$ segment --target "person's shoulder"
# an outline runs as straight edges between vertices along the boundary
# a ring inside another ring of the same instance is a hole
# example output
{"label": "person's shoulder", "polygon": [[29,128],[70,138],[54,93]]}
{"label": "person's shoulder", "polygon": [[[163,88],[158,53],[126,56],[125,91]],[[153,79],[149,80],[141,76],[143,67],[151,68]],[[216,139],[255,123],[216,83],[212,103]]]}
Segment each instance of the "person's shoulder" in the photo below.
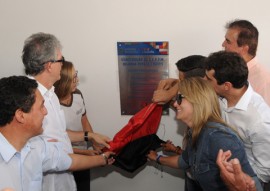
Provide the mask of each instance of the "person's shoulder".
{"label": "person's shoulder", "polygon": [[27,142],[29,143],[31,148],[41,152],[45,152],[43,151],[46,150],[47,146],[47,141],[40,135],[38,136],[33,137]]}
{"label": "person's shoulder", "polygon": [[41,136],[36,136],[34,137],[33,137],[28,141],[32,144],[43,144],[45,141],[43,137]]}
{"label": "person's shoulder", "polygon": [[82,92],[78,89],[77,89],[72,93],[74,94],[78,94],[82,95]]}
{"label": "person's shoulder", "polygon": [[83,100],[83,95],[81,91],[78,89],[76,89],[73,93],[74,96],[80,96]]}
{"label": "person's shoulder", "polygon": [[215,126],[210,126],[206,129],[210,129],[208,130],[208,134],[206,138],[207,140],[207,144],[210,149],[213,150],[217,153],[220,148],[230,148],[230,150],[233,145],[238,145],[237,148],[242,145],[242,141],[241,140],[235,131],[234,131],[228,126],[224,124],[220,123],[215,123]]}
{"label": "person's shoulder", "polygon": [[249,106],[250,106],[250,109],[257,111],[259,113],[270,113],[270,108],[266,101],[264,99],[261,95],[254,91],[253,90],[252,95]]}
{"label": "person's shoulder", "polygon": [[255,64],[258,69],[259,67],[259,69],[264,71],[270,73],[270,69],[268,66],[267,68],[267,64],[266,66],[263,62],[262,64],[258,59],[255,59]]}
{"label": "person's shoulder", "polygon": [[210,121],[205,124],[206,129],[210,132],[217,131],[221,131],[219,130],[224,129],[228,127],[224,124],[219,122],[212,121]]}
{"label": "person's shoulder", "polygon": [[228,126],[225,124],[218,122],[208,122],[206,126],[206,130],[209,136],[210,137],[212,137],[229,136],[227,135],[232,136],[236,136],[235,132]]}
{"label": "person's shoulder", "polygon": [[30,148],[36,150],[33,152],[37,152],[42,156],[39,156],[44,158],[48,157],[47,155],[57,151],[58,152],[61,150],[63,150],[64,146],[62,142],[59,142],[55,139],[53,139],[49,137],[43,135],[39,135],[30,139],[29,142]]}
{"label": "person's shoulder", "polygon": [[40,147],[44,147],[44,148],[48,147],[48,145],[54,144],[58,144],[58,141],[55,139],[42,135],[37,135],[39,136],[32,137],[29,141],[29,142],[31,145],[31,147],[40,146]]}
{"label": "person's shoulder", "polygon": [[[256,59],[256,56],[254,59],[247,63],[248,64],[249,72],[254,73],[252,72],[256,72],[262,74],[270,74],[270,68],[258,61],[258,59]],[[265,77],[267,76],[263,76],[261,77]]]}

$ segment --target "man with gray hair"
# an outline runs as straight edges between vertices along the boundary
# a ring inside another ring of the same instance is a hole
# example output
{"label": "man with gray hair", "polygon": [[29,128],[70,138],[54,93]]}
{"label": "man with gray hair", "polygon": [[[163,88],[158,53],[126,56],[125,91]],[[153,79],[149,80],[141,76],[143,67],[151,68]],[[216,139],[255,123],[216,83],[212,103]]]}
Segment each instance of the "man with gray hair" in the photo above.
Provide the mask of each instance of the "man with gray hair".
{"label": "man with gray hair", "polygon": [[[58,39],[53,34],[40,33],[36,33],[27,38],[24,44],[22,55],[22,60],[25,68],[25,72],[30,78],[35,79],[38,83],[38,88],[45,101],[45,106],[47,109],[48,113],[45,117],[43,123],[43,130],[44,128],[43,136],[48,140],[55,139],[65,145],[64,150],[68,153],[73,153],[71,142],[92,140],[98,144],[101,144],[108,147],[109,138],[100,134],[85,132],[78,132],[66,131],[66,125],[63,111],[60,106],[59,100],[54,92],[53,84],[60,79],[61,64],[66,61],[62,55],[62,47]],[[43,187],[43,191],[72,191],[76,190],[76,186],[72,172],[64,171],[60,173],[50,173],[44,174]]]}

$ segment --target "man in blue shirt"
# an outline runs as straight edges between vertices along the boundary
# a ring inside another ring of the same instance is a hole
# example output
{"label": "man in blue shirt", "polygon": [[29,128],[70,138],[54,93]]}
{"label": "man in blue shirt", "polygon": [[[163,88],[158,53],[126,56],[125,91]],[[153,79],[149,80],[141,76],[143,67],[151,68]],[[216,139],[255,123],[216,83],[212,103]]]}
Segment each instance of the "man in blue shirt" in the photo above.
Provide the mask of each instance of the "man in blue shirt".
{"label": "man in blue shirt", "polygon": [[74,171],[113,163],[115,159],[109,158],[110,152],[103,153],[102,155],[90,156],[71,154],[66,154],[60,142],[48,142],[39,136],[43,132],[42,123],[47,111],[44,105],[44,100],[37,88],[38,86],[36,81],[23,76],[11,76],[13,77],[3,78],[0,81],[0,167],[0,190],[4,188],[11,188],[17,191],[23,190],[32,191],[42,191],[42,184],[43,172],[69,170]]}

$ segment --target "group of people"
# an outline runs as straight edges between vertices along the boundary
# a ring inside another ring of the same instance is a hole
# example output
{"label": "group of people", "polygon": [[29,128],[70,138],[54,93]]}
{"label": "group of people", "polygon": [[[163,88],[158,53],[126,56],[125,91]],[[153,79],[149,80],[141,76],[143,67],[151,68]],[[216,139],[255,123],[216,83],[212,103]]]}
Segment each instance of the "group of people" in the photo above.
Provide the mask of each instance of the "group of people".
{"label": "group of people", "polygon": [[[176,119],[181,120],[186,126],[182,147],[176,147],[169,141],[163,145],[165,150],[175,152],[175,156],[168,156],[158,155],[156,151],[152,151],[146,156],[151,160],[175,168],[182,168],[185,172],[185,190],[223,190],[240,191],[269,190],[268,185],[270,178],[270,153],[266,150],[270,142],[270,106],[270,76],[265,68],[259,64],[256,58],[259,32],[253,24],[245,20],[235,20],[226,26],[227,31],[222,45],[225,50],[213,53],[206,57],[198,55],[189,56],[180,60],[176,64],[179,71],[179,79],[170,79],[162,80],[153,95],[153,102],[164,104],[171,102],[171,106],[176,112]],[[115,153],[109,151],[102,153],[102,147],[109,147],[109,137],[95,133],[87,117],[84,100],[81,92],[77,89],[78,79],[78,72],[72,63],[64,60],[61,44],[54,35],[42,33],[36,33],[26,39],[23,49],[22,59],[25,69],[26,76],[13,76],[0,79],[0,170],[5,173],[0,174],[0,188],[11,188],[15,190],[42,190],[47,191],[71,190],[90,190],[89,177],[89,168],[113,164],[114,160],[111,156]],[[88,141],[92,142],[93,150],[88,149]]]}
{"label": "group of people", "polygon": [[[270,164],[269,162],[270,154],[266,151],[270,144],[269,135],[270,137],[270,115],[269,100],[270,96],[269,87],[270,83],[268,71],[256,61],[256,53],[258,41],[258,32],[255,26],[247,20],[237,20],[230,23],[226,26],[227,30],[223,44],[225,50],[213,53],[205,58],[201,58],[197,55],[191,56],[180,60],[177,64],[181,63],[183,66],[177,66],[179,70],[179,80],[175,79],[169,79],[161,81],[157,90],[154,92],[153,101],[162,104],[166,103],[173,98],[173,95],[177,95],[173,102],[173,106],[176,111],[176,118],[185,123],[187,127],[187,131],[185,132],[181,155],[167,156],[158,155],[156,151],[151,151],[148,156],[149,159],[171,167],[184,169],[186,173],[186,190],[238,190],[269,190],[270,170]],[[163,146],[165,150],[172,146],[171,151],[177,151],[175,146],[169,142]],[[181,68],[186,68],[189,62],[189,70],[184,70]],[[203,68],[203,76],[198,72]],[[212,96],[214,92],[218,97]]]}
{"label": "group of people", "polygon": [[[27,76],[13,76],[0,79],[0,165],[1,172],[6,172],[0,174],[0,189],[7,188],[11,188],[16,191],[23,190],[46,190],[50,191],[57,190],[90,190],[90,185],[89,170],[81,171],[95,167],[113,164],[114,160],[110,155],[115,154],[109,151],[101,153],[102,147],[109,147],[109,143],[110,139],[106,136],[94,132],[87,118],[85,107],[82,95],[76,88],[78,81],[77,74],[72,63],[66,62],[62,54],[62,46],[58,40],[54,35],[42,33],[38,33],[32,35],[26,39],[23,49],[22,58]],[[87,149],[87,141],[93,142],[94,151]],[[79,171],[75,176],[78,187],[76,185],[72,171]]]}

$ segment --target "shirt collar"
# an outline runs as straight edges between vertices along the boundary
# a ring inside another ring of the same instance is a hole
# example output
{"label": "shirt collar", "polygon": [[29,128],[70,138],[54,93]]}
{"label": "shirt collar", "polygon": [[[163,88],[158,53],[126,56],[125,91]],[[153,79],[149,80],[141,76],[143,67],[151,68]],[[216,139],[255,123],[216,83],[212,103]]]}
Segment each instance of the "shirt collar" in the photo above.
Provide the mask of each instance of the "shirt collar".
{"label": "shirt collar", "polygon": [[[38,84],[38,88],[40,92],[43,97],[46,96],[50,98],[53,96],[54,90],[54,86],[52,86],[49,90],[38,81],[36,80],[36,81]],[[33,76],[27,76],[31,79],[35,79]]]}
{"label": "shirt collar", "polygon": [[[5,162],[9,162],[12,158],[17,152],[17,151],[8,141],[0,132],[0,146],[1,144],[0,150],[0,154],[3,158]],[[27,152],[30,151],[31,146],[30,143],[28,143],[21,149],[24,150]]]}
{"label": "shirt collar", "polygon": [[2,134],[1,132],[0,135],[0,145],[1,145],[0,149],[0,153],[4,160],[7,162],[14,156],[17,151],[16,150],[6,139]]}
{"label": "shirt collar", "polygon": [[247,63],[248,70],[249,70],[255,66],[257,65],[258,61],[257,62],[257,57],[256,56],[248,62]]}
{"label": "shirt collar", "polygon": [[42,95],[42,96],[46,96],[50,98],[53,96],[54,92],[54,86],[52,86],[49,90],[41,84],[42,83],[37,82],[38,84],[38,88]]}
{"label": "shirt collar", "polygon": [[246,111],[250,102],[253,92],[253,89],[250,84],[249,84],[247,89],[245,93],[242,96],[238,102],[235,106],[234,108],[241,110],[242,110]]}

